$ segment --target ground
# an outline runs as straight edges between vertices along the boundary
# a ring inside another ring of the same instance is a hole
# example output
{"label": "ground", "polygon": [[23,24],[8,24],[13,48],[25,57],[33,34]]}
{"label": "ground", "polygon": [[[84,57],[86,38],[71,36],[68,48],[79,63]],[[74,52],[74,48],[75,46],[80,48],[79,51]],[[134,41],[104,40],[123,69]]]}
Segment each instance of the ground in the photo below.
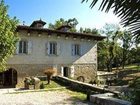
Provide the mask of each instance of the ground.
{"label": "ground", "polygon": [[74,97],[74,94],[69,94],[71,93],[65,90],[63,91],[58,90],[56,91],[52,91],[36,92],[32,92],[22,93],[3,94],[1,93],[0,101],[0,105],[94,105],[90,103]]}
{"label": "ground", "polygon": [[44,85],[44,89],[39,90],[35,90],[15,89],[16,88],[10,89],[1,89],[0,92],[1,97],[0,98],[0,105],[94,105],[89,102],[87,101],[86,100],[87,95],[83,93],[75,91],[72,91],[63,86],[60,85],[54,81],[53,82],[52,80],[50,84],[47,84],[47,81],[41,81]]}
{"label": "ground", "polygon": [[[86,99],[86,94],[80,93],[82,92],[77,92],[66,89],[62,86],[53,81],[52,80],[50,86],[49,84],[48,86],[46,81],[42,81],[44,85],[45,89],[59,88],[63,88],[62,89],[50,91],[51,90],[47,91],[47,90],[40,92],[42,91],[34,92],[24,92],[19,91],[16,93],[9,93],[11,94],[7,93],[10,92],[9,89],[5,89],[4,91],[0,90],[0,96],[1,94],[0,101],[0,105],[93,105],[93,104],[87,101],[85,101]],[[132,67],[133,68],[127,68],[124,70],[120,70],[119,75],[120,77],[119,84],[125,85],[126,84],[133,79],[140,76],[140,68],[136,68]]]}
{"label": "ground", "polygon": [[119,73],[119,77],[116,85],[121,85],[119,86],[125,85],[129,85],[129,83],[135,79],[135,78],[140,77],[140,66],[134,65],[129,65],[124,68],[126,69],[121,70],[117,70],[119,71],[118,75]]}

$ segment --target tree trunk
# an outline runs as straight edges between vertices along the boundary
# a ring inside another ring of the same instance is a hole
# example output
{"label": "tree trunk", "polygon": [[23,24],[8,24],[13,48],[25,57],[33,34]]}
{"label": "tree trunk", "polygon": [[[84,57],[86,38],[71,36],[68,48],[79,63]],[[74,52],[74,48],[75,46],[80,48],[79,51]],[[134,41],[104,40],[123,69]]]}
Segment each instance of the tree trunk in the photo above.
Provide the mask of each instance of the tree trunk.
{"label": "tree trunk", "polygon": [[48,75],[47,78],[48,84],[50,84],[51,78],[52,77]]}
{"label": "tree trunk", "polygon": [[122,69],[124,69],[125,63],[123,60],[122,65]]}
{"label": "tree trunk", "polygon": [[122,65],[122,69],[124,69],[126,58],[126,54],[123,48],[123,54]]}
{"label": "tree trunk", "polygon": [[112,63],[108,63],[107,66],[107,71],[110,72],[112,71]]}

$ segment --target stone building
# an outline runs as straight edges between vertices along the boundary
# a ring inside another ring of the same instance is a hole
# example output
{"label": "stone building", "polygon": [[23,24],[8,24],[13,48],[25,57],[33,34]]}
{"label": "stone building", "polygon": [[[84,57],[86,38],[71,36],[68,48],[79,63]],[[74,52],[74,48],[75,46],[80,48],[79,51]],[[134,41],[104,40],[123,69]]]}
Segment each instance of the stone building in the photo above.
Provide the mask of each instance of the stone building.
{"label": "stone building", "polygon": [[[45,22],[41,20],[36,20],[38,21],[34,21],[30,26],[22,25],[17,26],[17,31],[20,37],[20,41],[17,44],[16,54],[11,58],[8,61],[9,75],[11,76],[6,81],[10,82],[8,83],[9,87],[12,83],[14,86],[12,87],[15,87],[16,83],[18,83],[17,85],[23,84],[23,81],[26,76],[40,76],[44,75],[44,70],[49,67],[58,69],[57,70],[57,75],[74,78],[76,79],[79,77],[84,77],[85,81],[88,82],[93,79],[95,78],[97,67],[97,42],[104,39],[106,37],[96,35],[81,33],[75,32],[71,32],[68,30],[72,27],[65,25],[67,26],[62,26],[55,30],[51,30],[46,28],[44,28]],[[4,74],[0,74],[1,75],[6,75],[6,73]]]}

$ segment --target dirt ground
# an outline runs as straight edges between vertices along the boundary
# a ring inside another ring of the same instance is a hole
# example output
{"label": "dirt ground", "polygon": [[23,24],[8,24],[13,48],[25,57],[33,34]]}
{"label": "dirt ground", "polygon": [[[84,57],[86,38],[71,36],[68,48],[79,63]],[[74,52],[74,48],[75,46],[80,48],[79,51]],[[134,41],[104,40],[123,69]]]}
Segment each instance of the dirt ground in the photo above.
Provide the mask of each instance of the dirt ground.
{"label": "dirt ground", "polygon": [[29,92],[25,93],[7,94],[1,93],[0,101],[0,105],[93,105],[92,103],[85,101],[83,101],[76,99],[69,94],[64,91],[65,92],[61,91],[48,91],[44,92]]}

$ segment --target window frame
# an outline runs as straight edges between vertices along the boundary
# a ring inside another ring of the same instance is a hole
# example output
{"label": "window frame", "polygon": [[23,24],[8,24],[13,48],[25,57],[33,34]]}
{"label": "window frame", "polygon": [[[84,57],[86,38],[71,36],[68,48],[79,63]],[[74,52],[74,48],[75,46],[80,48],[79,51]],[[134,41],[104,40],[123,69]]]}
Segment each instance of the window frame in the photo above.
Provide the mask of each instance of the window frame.
{"label": "window frame", "polygon": [[26,40],[21,40],[19,41],[19,45],[18,48],[19,46],[18,54],[28,54],[28,41]]}
{"label": "window frame", "polygon": [[57,53],[57,42],[55,42],[51,41],[50,43],[49,41],[49,55],[53,55],[51,56],[55,55],[56,57]]}
{"label": "window frame", "polygon": [[73,56],[81,56],[81,45],[79,44],[74,44],[72,45],[73,49],[72,47],[73,52]]}

